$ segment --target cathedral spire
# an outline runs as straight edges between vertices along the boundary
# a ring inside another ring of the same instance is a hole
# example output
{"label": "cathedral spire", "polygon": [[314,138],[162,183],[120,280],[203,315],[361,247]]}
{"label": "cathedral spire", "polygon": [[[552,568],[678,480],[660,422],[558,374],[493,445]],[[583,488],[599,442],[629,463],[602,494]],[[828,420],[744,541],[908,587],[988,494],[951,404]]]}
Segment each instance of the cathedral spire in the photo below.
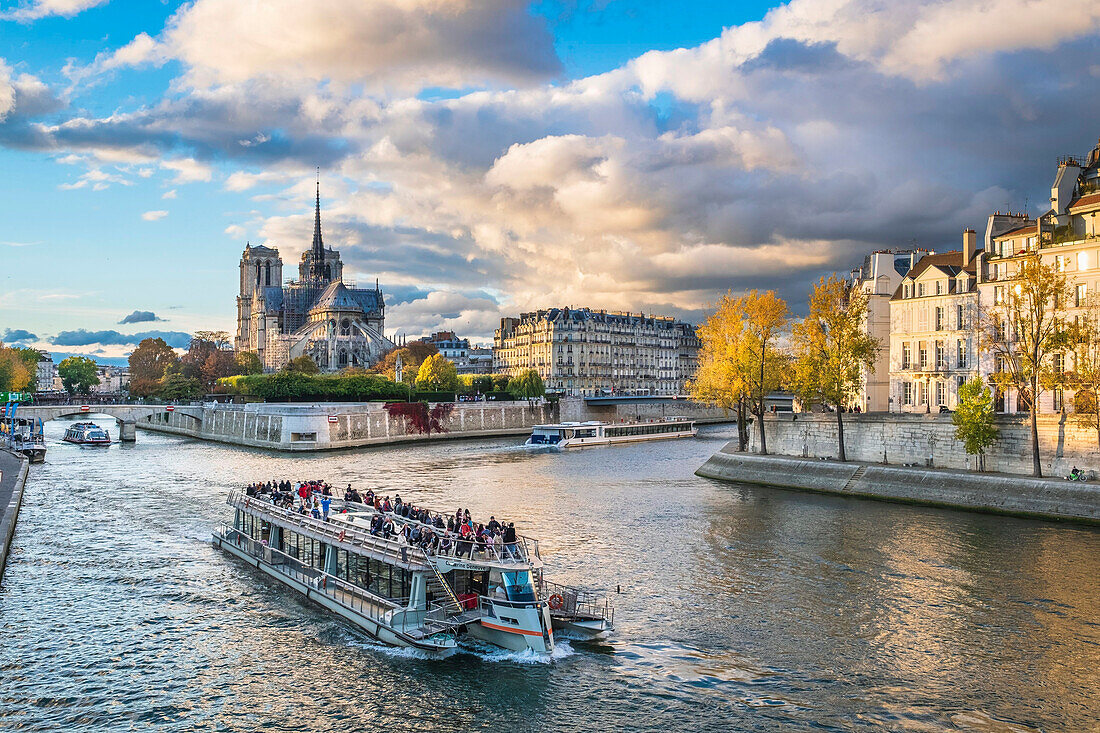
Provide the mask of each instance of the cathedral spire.
{"label": "cathedral spire", "polygon": [[324,257],[321,229],[321,216],[319,192],[319,168],[318,175],[316,193],[315,226],[312,247],[313,256],[315,261],[321,261]]}

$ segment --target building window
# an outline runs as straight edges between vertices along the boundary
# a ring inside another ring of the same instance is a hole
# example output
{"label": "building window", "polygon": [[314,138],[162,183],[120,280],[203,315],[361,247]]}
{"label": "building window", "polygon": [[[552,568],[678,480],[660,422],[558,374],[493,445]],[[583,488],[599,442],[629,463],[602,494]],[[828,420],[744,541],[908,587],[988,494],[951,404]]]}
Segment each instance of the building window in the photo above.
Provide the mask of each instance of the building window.
{"label": "building window", "polygon": [[902,403],[905,405],[909,405],[913,404],[913,384],[910,382],[903,382],[903,388]]}
{"label": "building window", "polygon": [[964,321],[963,314],[964,312],[963,305],[960,304],[956,306],[956,330],[963,330],[964,326]]}
{"label": "building window", "polygon": [[928,357],[927,348],[925,342],[920,342],[918,351],[919,367],[921,370],[926,369],[928,361],[927,362]]}
{"label": "building window", "polygon": [[1077,255],[1077,269],[1081,271],[1088,270],[1089,268],[1088,252],[1079,252]]}
{"label": "building window", "polygon": [[911,288],[909,284],[904,284],[903,295],[904,298],[911,298]]}
{"label": "building window", "polygon": [[947,366],[946,361],[946,354],[943,341],[937,341],[935,344],[936,366],[937,370],[946,369]]}
{"label": "building window", "polygon": [[938,406],[941,406],[945,404],[945,395],[946,397],[945,383],[939,380],[936,384],[936,400],[935,404]]}
{"label": "building window", "polygon": [[1052,390],[1053,404],[1053,410],[1056,412],[1062,412],[1064,405],[1064,393],[1062,388],[1056,388]]}
{"label": "building window", "polygon": [[911,356],[911,345],[908,341],[902,344],[902,369],[910,369],[912,365]]}
{"label": "building window", "polygon": [[1077,284],[1075,290],[1075,299],[1074,303],[1075,307],[1084,307],[1087,300],[1087,284]]}
{"label": "building window", "polygon": [[919,404],[928,404],[928,384],[925,382],[921,382],[919,385]]}
{"label": "building window", "polygon": [[924,283],[917,283],[917,297],[923,297],[925,293],[925,288]]}
{"label": "building window", "polygon": [[[935,315],[935,326],[934,330],[938,331],[943,329],[943,321],[944,309],[941,307],[936,307],[934,317]],[[939,284],[937,281],[937,285]]]}
{"label": "building window", "polygon": [[937,280],[935,284],[935,295],[939,295],[943,294],[942,281]]}
{"label": "building window", "polygon": [[1055,374],[1060,376],[1064,374],[1065,356],[1061,353],[1055,353],[1053,356],[1053,370]]}
{"label": "building window", "polygon": [[958,370],[966,368],[966,352],[964,340],[959,339],[957,342],[957,346],[956,361]]}

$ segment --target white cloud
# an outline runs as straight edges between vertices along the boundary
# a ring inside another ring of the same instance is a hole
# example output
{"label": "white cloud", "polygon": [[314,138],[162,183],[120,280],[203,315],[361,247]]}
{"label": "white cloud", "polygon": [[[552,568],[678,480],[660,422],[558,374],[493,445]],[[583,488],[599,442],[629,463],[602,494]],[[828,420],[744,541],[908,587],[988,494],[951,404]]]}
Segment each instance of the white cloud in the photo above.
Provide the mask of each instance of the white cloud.
{"label": "white cloud", "polygon": [[176,184],[181,184],[210,181],[212,177],[212,171],[211,167],[192,158],[182,158],[173,160],[166,160],[159,162],[162,168],[175,171],[176,175],[172,182]]}
{"label": "white cloud", "polygon": [[141,216],[142,219],[146,221],[157,221],[167,216],[169,212],[164,210],[153,210],[144,212]]}
{"label": "white cloud", "polygon": [[3,59],[0,59],[0,121],[3,121],[15,106],[15,89],[12,83],[10,67],[5,63]]}
{"label": "white cloud", "polygon": [[272,0],[243,4],[235,0],[198,0],[182,8],[172,19],[162,38],[172,54],[190,67],[190,81],[200,85],[236,83],[255,78],[266,77],[295,80],[367,83],[376,88],[421,88],[429,86],[464,86],[492,82],[527,83],[559,73],[560,65],[553,50],[553,40],[544,22],[530,13],[524,0],[334,0],[309,4],[288,0]]}
{"label": "white cloud", "polygon": [[166,200],[177,199],[177,190],[173,189],[162,194],[161,198]]}
{"label": "white cloud", "polygon": [[246,232],[245,228],[238,225],[230,225],[225,228],[224,233],[236,239],[244,238],[247,232]]}
{"label": "white cloud", "polygon": [[24,4],[17,8],[0,14],[0,20],[30,21],[50,16],[72,17],[90,8],[105,4],[109,0],[36,0]]}

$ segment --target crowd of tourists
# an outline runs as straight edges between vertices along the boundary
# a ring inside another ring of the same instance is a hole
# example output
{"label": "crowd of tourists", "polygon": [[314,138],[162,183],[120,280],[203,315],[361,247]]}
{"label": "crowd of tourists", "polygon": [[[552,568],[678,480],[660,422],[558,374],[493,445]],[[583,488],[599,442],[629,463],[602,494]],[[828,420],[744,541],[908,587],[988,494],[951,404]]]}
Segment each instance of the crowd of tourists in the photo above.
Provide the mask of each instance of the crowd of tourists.
{"label": "crowd of tourists", "polygon": [[[492,515],[487,523],[474,522],[468,509],[459,508],[452,514],[443,515],[403,500],[398,493],[392,499],[369,489],[362,495],[349,484],[344,492],[341,514],[354,513],[356,518],[370,509],[369,530],[371,535],[421,549],[428,554],[491,559],[521,559],[514,522],[500,522]],[[287,480],[256,483],[246,487],[246,495],[265,499],[282,508],[329,522],[333,495],[332,486],[322,481],[291,482]]]}

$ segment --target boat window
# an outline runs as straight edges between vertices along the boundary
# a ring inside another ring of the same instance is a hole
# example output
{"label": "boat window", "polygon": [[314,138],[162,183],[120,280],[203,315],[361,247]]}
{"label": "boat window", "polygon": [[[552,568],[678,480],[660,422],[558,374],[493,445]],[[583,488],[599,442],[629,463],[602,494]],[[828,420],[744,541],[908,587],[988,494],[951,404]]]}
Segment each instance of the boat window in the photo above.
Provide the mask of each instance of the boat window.
{"label": "boat window", "polygon": [[514,572],[503,572],[502,575],[504,579],[507,598],[513,601],[535,601],[535,596],[534,589],[531,583],[529,572],[525,570]]}

